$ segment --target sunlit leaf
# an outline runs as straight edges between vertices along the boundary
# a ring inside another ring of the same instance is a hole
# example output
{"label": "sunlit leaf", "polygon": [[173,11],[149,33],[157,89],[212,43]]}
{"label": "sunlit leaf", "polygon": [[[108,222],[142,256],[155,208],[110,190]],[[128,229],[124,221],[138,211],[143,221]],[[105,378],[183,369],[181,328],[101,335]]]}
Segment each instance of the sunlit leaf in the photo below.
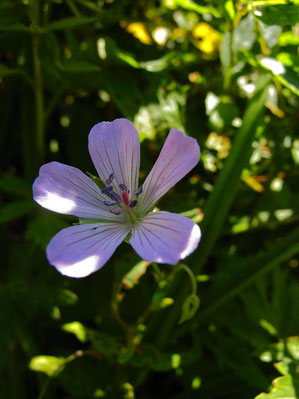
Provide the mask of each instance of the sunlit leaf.
{"label": "sunlit leaf", "polygon": [[151,263],[145,261],[141,261],[135,265],[122,279],[121,285],[126,289],[130,289],[133,288],[137,283],[138,285],[139,280],[146,272],[147,268],[150,264]]}
{"label": "sunlit leaf", "polygon": [[262,393],[254,398],[256,399],[296,399],[298,398],[297,394],[299,390],[299,377],[294,378],[289,375],[287,376],[279,377],[272,382],[272,387],[270,393]]}
{"label": "sunlit leaf", "polygon": [[40,355],[42,356],[37,356],[31,359],[30,364],[29,362],[29,367],[31,370],[41,372],[46,374],[50,377],[54,377],[58,375],[64,368],[66,363],[67,362],[65,358],[50,356],[46,356]]}

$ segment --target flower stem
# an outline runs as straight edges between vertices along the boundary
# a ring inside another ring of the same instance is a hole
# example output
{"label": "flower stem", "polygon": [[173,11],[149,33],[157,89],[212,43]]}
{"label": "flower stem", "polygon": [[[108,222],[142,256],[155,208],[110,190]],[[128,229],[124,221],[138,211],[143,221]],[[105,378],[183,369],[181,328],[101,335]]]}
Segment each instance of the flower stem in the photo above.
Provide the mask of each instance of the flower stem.
{"label": "flower stem", "polygon": [[192,271],[187,265],[183,264],[179,264],[179,265],[176,271],[183,270],[188,274],[192,287],[192,295],[196,295],[197,289],[197,284],[196,279]]}

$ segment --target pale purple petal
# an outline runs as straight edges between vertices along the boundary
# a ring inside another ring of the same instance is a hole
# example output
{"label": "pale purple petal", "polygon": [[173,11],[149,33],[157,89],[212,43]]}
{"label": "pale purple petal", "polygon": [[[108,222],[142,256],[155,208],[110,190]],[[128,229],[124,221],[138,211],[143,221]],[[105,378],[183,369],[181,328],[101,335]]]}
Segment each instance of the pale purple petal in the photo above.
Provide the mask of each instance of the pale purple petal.
{"label": "pale purple petal", "polygon": [[186,217],[181,215],[162,211],[149,213],[143,220],[140,225],[133,230],[130,242],[132,246],[141,258],[147,261],[160,263],[175,264],[181,259],[185,258],[197,248],[201,235],[198,225]]}
{"label": "pale purple petal", "polygon": [[56,162],[52,162],[42,166],[38,176],[33,185],[33,197],[35,201],[45,208],[53,211],[65,214],[70,214],[82,218],[86,218],[112,220],[119,220],[119,217],[110,213],[109,209],[104,205],[103,201],[109,198],[104,196],[96,184],[77,168]]}
{"label": "pale purple petal", "polygon": [[95,125],[91,130],[89,136],[89,151],[94,164],[101,180],[105,182],[112,172],[114,175],[114,179],[112,183],[117,191],[119,184],[125,184],[132,194],[137,187],[138,182],[140,159],[140,146],[137,132],[132,122],[126,119],[117,119],[111,122],[102,122]]}
{"label": "pale purple petal", "polygon": [[61,273],[66,276],[79,278],[84,277],[100,269],[108,260],[129,232],[129,230],[125,225],[112,222],[110,223],[103,223],[85,224],[69,227],[60,231],[57,235],[54,236],[48,245],[47,250],[47,255],[49,263],[53,265]]}
{"label": "pale purple petal", "polygon": [[191,170],[195,167],[199,160],[200,151],[197,141],[193,138],[187,136],[182,132],[176,129],[172,129],[170,132],[158,158],[150,173],[147,177],[143,185],[143,192],[139,198],[139,206],[141,211],[144,212],[148,211],[157,200],[162,196]]}

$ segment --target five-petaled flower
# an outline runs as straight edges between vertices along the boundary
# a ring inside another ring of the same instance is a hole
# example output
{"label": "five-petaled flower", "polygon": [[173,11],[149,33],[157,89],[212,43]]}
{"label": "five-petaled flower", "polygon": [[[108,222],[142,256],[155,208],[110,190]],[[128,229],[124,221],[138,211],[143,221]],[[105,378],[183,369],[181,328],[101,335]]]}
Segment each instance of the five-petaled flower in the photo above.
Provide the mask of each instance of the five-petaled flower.
{"label": "five-petaled flower", "polygon": [[195,139],[187,136],[177,129],[172,129],[153,168],[142,186],[138,185],[140,157],[140,146],[137,132],[131,121],[124,119],[117,119],[111,122],[102,122],[95,125],[89,135],[89,150],[92,160],[100,178],[107,186],[101,189],[98,185],[77,168],[56,162],[47,163],[41,167],[39,175],[33,185],[33,196],[35,201],[45,208],[60,213],[73,215],[83,219],[85,223],[65,228],[53,237],[47,247],[47,256],[50,264],[54,265],[59,272],[70,277],[84,277],[94,272],[103,266],[126,237],[130,236],[130,243],[140,257],[150,262],[174,264],[186,257],[197,248],[201,236],[199,226],[185,216],[163,211],[150,212],[154,205],[168,190],[188,173],[199,162],[199,147]]}

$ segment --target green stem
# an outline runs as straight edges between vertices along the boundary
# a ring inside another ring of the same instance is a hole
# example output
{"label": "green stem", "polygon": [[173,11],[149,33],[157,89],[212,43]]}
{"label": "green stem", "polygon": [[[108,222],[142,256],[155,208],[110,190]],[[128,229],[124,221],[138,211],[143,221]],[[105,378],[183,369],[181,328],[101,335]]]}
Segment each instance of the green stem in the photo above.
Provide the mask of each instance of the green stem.
{"label": "green stem", "polygon": [[91,10],[96,12],[100,12],[101,11],[100,7],[93,3],[89,1],[83,0],[76,0],[76,2]]}
{"label": "green stem", "polygon": [[187,265],[183,264],[179,264],[177,271],[182,270],[184,270],[188,275],[190,279],[192,287],[192,295],[196,295],[197,289],[197,284],[196,279],[192,271]]}
{"label": "green stem", "polygon": [[73,2],[72,0],[66,0],[67,3],[69,7],[75,16],[81,16],[81,14],[77,7],[76,6]]}
{"label": "green stem", "polygon": [[260,21],[256,18],[255,17],[255,22],[258,39],[260,46],[261,51],[264,57],[269,55],[269,50],[268,50],[266,42],[264,36],[262,32]]}
{"label": "green stem", "polygon": [[260,7],[277,5],[295,4],[293,5],[299,4],[299,0],[268,0],[264,1],[254,1],[250,3],[247,7],[248,9],[252,9],[254,7]]}
{"label": "green stem", "polygon": [[36,111],[35,119],[36,133],[36,145],[40,162],[41,164],[45,157],[45,149],[44,126],[44,104],[43,89],[42,72],[41,65],[38,52],[39,46],[39,35],[38,31],[39,23],[40,18],[39,17],[40,7],[39,0],[32,0],[31,6],[32,10],[32,22],[34,30],[32,34],[32,47],[33,63],[34,85],[34,91]]}

